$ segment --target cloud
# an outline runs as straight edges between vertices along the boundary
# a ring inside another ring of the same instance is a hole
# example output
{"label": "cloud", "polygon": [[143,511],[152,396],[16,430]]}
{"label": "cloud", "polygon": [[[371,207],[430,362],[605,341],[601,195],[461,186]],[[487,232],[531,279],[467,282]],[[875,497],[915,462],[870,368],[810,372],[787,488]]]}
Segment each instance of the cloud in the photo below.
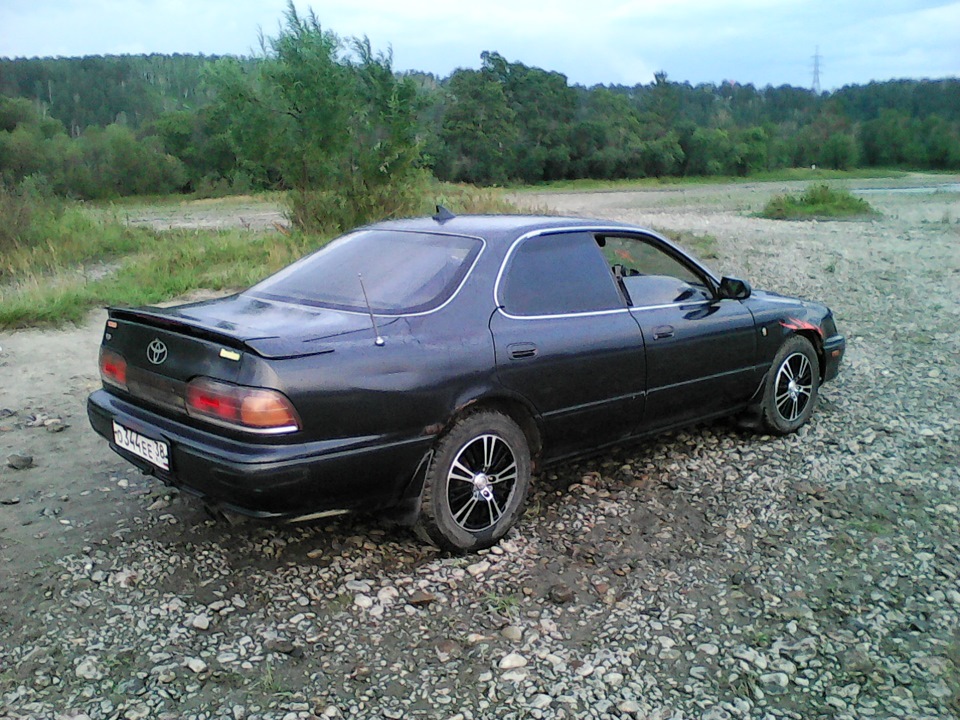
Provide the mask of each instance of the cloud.
{"label": "cloud", "polygon": [[[653,71],[664,69],[671,79],[699,83],[732,79],[744,83],[809,85],[812,79],[812,57],[818,45],[823,58],[823,87],[894,77],[938,77],[960,73],[960,45],[955,37],[960,24],[960,0],[875,0],[869,3],[828,0],[680,0],[557,0],[549,4],[509,0],[451,0],[439,7],[434,0],[354,0],[350,3],[312,4],[323,26],[342,36],[368,36],[375,49],[393,48],[395,68],[430,71],[444,77],[458,67],[478,67],[482,50],[496,50],[509,59],[561,72],[580,85],[651,82]],[[126,52],[248,54],[258,48],[258,29],[275,36],[287,4],[281,0],[0,0],[0,53],[12,56],[107,54]],[[296,7],[304,13],[311,3],[297,0]]]}

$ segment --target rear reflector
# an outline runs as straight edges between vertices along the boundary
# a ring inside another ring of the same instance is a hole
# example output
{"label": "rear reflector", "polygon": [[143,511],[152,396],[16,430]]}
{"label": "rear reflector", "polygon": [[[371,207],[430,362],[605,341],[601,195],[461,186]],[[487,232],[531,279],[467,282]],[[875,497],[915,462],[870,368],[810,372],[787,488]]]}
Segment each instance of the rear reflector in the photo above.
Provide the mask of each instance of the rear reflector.
{"label": "rear reflector", "polygon": [[117,353],[102,347],[100,348],[99,362],[101,378],[104,383],[126,390],[127,388],[127,364],[125,359]]}
{"label": "rear reflector", "polygon": [[289,399],[275,390],[246,387],[200,377],[188,382],[186,396],[186,407],[189,415],[240,429],[271,433],[293,432],[300,429],[300,421]]}

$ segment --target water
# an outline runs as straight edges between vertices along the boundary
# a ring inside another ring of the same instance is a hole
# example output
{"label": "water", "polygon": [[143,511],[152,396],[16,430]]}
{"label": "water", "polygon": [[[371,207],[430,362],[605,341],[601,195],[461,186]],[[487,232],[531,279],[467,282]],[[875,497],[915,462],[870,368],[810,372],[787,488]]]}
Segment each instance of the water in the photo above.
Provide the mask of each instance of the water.
{"label": "water", "polygon": [[924,194],[947,193],[960,193],[960,183],[947,183],[938,185],[913,187],[883,188],[852,188],[851,192],[862,194]]}

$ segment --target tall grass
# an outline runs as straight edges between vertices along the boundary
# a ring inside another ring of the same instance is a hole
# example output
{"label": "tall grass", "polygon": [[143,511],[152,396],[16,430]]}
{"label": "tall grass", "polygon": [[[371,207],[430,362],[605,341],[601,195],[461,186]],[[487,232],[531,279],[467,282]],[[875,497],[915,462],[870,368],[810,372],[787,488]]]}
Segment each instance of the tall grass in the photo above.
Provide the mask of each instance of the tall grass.
{"label": "tall grass", "polygon": [[[242,290],[330,240],[334,233],[328,229],[322,232],[251,232],[240,229],[222,231],[200,230],[153,230],[124,224],[116,214],[36,196],[0,195],[0,227],[17,229],[0,238],[0,329],[81,322],[89,310],[97,306],[155,304],[198,289]],[[437,203],[457,213],[490,213],[517,212],[517,208],[504,200],[499,191],[432,182],[405,214],[420,215],[434,212]]]}

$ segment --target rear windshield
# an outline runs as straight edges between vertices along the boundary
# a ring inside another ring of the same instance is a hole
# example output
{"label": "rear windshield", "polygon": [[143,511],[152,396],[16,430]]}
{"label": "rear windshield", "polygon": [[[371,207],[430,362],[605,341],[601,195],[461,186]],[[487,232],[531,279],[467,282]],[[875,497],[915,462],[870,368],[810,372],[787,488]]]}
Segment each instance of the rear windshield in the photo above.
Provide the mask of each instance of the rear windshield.
{"label": "rear windshield", "polygon": [[260,297],[316,306],[366,312],[361,279],[373,311],[382,314],[400,314],[426,311],[437,307],[451,297],[463,280],[481,249],[482,242],[475,238],[438,234],[380,230],[356,232],[343,237],[254,286],[248,293]]}

